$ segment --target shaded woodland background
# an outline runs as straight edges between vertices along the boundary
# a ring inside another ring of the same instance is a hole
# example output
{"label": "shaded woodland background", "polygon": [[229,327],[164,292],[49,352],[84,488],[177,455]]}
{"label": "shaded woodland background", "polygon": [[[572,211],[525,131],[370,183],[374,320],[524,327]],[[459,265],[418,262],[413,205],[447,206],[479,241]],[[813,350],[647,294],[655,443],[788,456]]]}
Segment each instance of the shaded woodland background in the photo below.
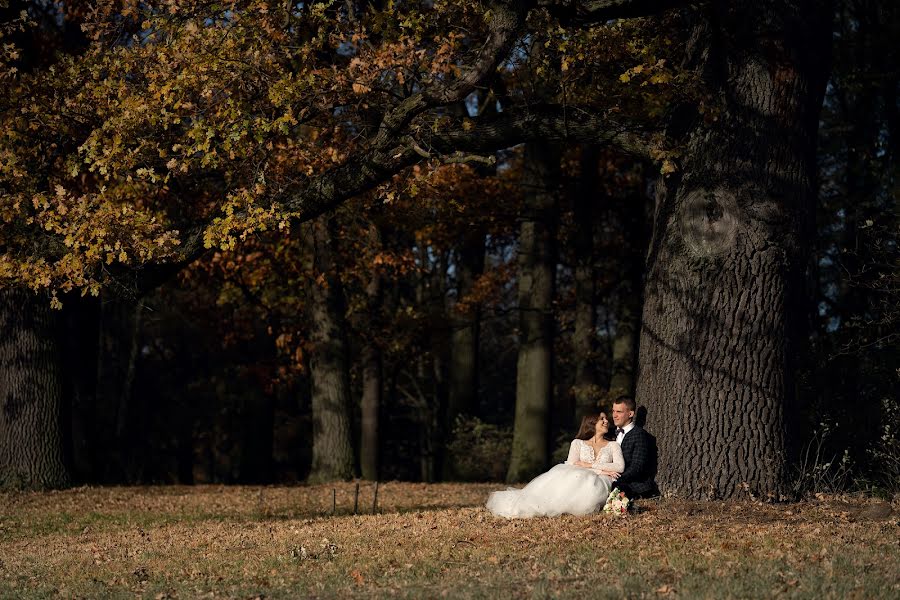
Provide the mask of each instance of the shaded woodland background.
{"label": "shaded woodland background", "polygon": [[[567,447],[580,416],[620,393],[634,393],[644,262],[651,233],[658,166],[586,144],[529,143],[495,154],[495,160],[444,164],[425,175],[415,169],[394,178],[397,194],[369,193],[336,210],[331,217],[297,227],[288,236],[259,232],[233,250],[211,252],[145,296],[135,297],[125,277],[93,298],[64,298],[57,325],[65,368],[66,429],[74,478],[83,483],[291,483],[305,480],[312,472],[313,407],[317,397],[309,376],[325,322],[347,342],[333,351],[350,367],[352,472],[367,478],[435,481],[451,479],[498,480],[506,477],[517,397],[516,369],[529,330],[544,331],[552,359],[546,372],[535,369],[530,387],[551,386],[552,408],[546,422],[554,452]],[[807,346],[800,354],[796,383],[804,434],[797,489],[897,489],[900,438],[898,314],[897,198],[900,133],[898,117],[900,11],[889,2],[845,1],[836,5],[833,64],[820,121],[814,258],[806,290]],[[44,22],[46,52],[78,35],[55,17],[52,3],[28,5]],[[481,92],[454,109],[464,116],[502,109],[502,97]],[[548,287],[550,303],[520,294],[522,278]],[[691,420],[691,398],[682,398],[685,420]],[[327,282],[310,275],[327,272]]]}

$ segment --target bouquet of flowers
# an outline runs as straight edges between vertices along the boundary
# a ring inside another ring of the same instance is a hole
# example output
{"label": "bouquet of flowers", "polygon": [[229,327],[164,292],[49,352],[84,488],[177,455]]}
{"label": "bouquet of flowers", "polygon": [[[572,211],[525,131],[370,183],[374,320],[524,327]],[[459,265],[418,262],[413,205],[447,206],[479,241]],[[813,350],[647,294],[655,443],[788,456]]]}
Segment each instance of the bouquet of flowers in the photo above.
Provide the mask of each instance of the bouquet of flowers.
{"label": "bouquet of flowers", "polygon": [[617,488],[613,488],[610,492],[602,512],[622,516],[626,515],[630,502],[626,495]]}

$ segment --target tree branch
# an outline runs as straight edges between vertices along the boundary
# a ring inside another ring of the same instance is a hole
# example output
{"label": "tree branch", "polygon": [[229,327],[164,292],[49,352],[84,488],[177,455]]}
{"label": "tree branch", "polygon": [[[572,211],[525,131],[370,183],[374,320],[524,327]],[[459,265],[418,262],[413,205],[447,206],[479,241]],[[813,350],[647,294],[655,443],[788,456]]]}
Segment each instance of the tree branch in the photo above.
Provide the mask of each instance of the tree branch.
{"label": "tree branch", "polygon": [[440,80],[407,98],[386,114],[372,143],[372,147],[383,149],[394,142],[394,138],[419,114],[435,107],[462,101],[474,89],[493,74],[498,66],[506,57],[524,23],[527,12],[525,4],[514,0],[492,2],[491,7],[491,16],[488,36],[471,65],[465,66],[460,76],[448,81]]}
{"label": "tree branch", "polygon": [[[583,108],[550,104],[542,104],[505,111],[487,119],[452,121],[451,126],[418,138],[403,136],[389,152],[370,150],[352,158],[342,165],[320,175],[301,188],[291,193],[280,205],[283,210],[300,214],[298,221],[304,222],[315,218],[336,207],[346,200],[370,190],[400,171],[436,154],[449,156],[451,161],[458,152],[490,153],[529,141],[554,141],[585,142],[613,147],[629,155],[650,159],[649,133],[637,126],[618,121]],[[189,229],[170,264],[177,267],[187,264],[204,253],[203,235],[207,222]]]}
{"label": "tree branch", "polygon": [[645,128],[612,118],[582,107],[553,104],[539,104],[526,107],[514,108],[487,119],[476,119],[468,128],[462,125],[439,132],[419,141],[443,153],[451,153],[456,151],[483,152],[495,151],[528,141],[553,141],[584,142],[613,147],[626,154],[647,159],[651,158],[650,150],[649,133]]}
{"label": "tree branch", "polygon": [[686,4],[685,0],[589,0],[585,1],[573,0],[536,0],[535,5],[546,9],[563,24],[593,24],[615,19],[643,17],[657,14],[680,5]]}

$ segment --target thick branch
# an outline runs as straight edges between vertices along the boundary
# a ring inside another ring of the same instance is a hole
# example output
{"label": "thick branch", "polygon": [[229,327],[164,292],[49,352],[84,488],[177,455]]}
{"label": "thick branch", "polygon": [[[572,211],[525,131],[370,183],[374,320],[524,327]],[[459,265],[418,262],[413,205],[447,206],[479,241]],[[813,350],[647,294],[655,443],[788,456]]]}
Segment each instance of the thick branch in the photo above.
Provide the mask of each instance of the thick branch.
{"label": "thick branch", "polygon": [[658,14],[666,10],[687,3],[683,0],[590,0],[586,1],[572,0],[536,0],[536,6],[545,8],[563,23],[568,24],[580,23],[585,24],[601,23],[612,19],[643,17]]}
{"label": "thick branch", "polygon": [[[285,199],[280,207],[286,211],[300,213],[299,221],[308,221],[336,207],[346,200],[370,190],[400,171],[423,160],[423,155],[452,154],[459,151],[478,152],[492,152],[530,141],[556,141],[585,142],[613,147],[633,156],[650,159],[648,134],[638,127],[626,124],[578,107],[543,104],[503,112],[489,119],[457,122],[447,128],[416,140],[408,136],[396,141],[394,148],[387,152],[375,150],[362,153],[342,165],[320,175]],[[207,224],[201,224],[188,232],[173,263],[181,265],[200,256],[204,251],[202,234]]]}
{"label": "thick branch", "polygon": [[629,155],[650,159],[649,136],[646,129],[611,118],[585,108],[552,104],[539,104],[507,111],[489,119],[477,119],[469,129],[461,126],[438,132],[422,142],[443,153],[458,151],[481,152],[491,152],[529,141],[557,141],[582,142],[613,147]]}

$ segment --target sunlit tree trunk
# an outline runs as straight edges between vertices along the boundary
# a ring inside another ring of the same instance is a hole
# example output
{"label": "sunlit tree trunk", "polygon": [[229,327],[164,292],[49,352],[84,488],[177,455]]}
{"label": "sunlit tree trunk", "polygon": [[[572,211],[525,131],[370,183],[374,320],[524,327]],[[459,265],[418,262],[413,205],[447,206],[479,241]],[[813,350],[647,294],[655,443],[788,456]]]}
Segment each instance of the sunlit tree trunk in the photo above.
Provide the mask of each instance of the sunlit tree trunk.
{"label": "sunlit tree trunk", "polygon": [[312,463],[308,481],[321,482],[353,478],[354,472],[354,459],[351,436],[349,369],[343,291],[336,269],[331,228],[326,216],[321,217],[302,232],[309,237],[316,280],[310,286],[311,343],[310,372],[312,384],[312,406],[313,438]]}

